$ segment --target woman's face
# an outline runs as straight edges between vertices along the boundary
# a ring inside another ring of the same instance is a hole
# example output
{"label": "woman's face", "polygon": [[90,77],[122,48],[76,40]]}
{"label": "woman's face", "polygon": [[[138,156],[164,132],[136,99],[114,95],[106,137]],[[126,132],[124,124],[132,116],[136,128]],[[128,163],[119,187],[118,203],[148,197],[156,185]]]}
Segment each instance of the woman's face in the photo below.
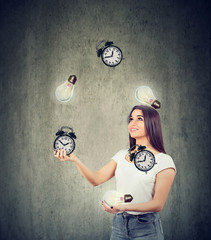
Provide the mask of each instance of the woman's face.
{"label": "woman's face", "polygon": [[138,138],[146,136],[145,126],[144,122],[144,118],[142,110],[136,109],[132,112],[129,122],[128,126],[130,135],[133,138]]}

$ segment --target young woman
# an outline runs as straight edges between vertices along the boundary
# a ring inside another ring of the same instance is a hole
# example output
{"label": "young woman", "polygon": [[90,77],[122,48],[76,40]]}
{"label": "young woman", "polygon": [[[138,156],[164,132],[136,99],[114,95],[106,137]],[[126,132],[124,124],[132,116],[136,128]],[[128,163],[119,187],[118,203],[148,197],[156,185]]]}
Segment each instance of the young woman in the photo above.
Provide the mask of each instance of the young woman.
{"label": "young woman", "polygon": [[128,126],[129,131],[130,147],[136,145],[131,153],[137,151],[137,147],[141,145],[146,147],[146,149],[154,154],[156,163],[147,173],[136,168],[133,161],[130,160],[130,155],[127,148],[116,153],[110,161],[102,168],[99,171],[95,172],[88,168],[81,162],[77,156],[73,153],[69,156],[62,150],[54,152],[54,156],[58,158],[62,161],[72,161],[76,166],[82,175],[94,186],[100,185],[115,176],[116,177],[117,191],[126,194],[131,194],[133,198],[132,202],[109,207],[103,202],[103,206],[104,210],[114,215],[111,240],[129,240],[133,239],[140,240],[144,239],[155,240],[159,240],[164,239],[162,227],[159,213],[162,209],[166,200],[175,176],[176,170],[174,163],[171,157],[167,155],[164,148],[159,113],[154,109],[147,106],[140,105],[134,107],[129,115]]}

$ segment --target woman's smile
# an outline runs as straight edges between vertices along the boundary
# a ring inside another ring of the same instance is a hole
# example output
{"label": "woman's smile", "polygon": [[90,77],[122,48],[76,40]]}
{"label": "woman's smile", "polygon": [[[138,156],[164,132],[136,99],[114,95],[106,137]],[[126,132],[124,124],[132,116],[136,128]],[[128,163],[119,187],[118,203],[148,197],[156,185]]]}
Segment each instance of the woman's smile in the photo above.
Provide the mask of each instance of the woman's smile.
{"label": "woman's smile", "polygon": [[139,130],[139,129],[135,127],[131,127],[130,130],[130,132],[134,132]]}

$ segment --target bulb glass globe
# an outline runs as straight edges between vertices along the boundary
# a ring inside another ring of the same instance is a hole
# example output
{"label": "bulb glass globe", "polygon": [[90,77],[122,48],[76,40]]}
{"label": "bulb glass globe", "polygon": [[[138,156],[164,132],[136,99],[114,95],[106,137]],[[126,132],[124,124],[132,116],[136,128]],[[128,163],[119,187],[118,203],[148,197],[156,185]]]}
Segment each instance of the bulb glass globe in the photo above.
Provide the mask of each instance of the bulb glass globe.
{"label": "bulb glass globe", "polygon": [[72,99],[75,85],[75,83],[77,79],[75,75],[71,75],[68,79],[67,81],[66,81],[62,84],[58,86],[55,92],[56,97],[59,101],[63,102],[67,102],[71,100]]}
{"label": "bulb glass globe", "polygon": [[141,86],[137,88],[135,92],[135,97],[137,100],[138,101],[143,105],[152,107],[156,108],[160,108],[160,103],[156,98],[153,93],[152,89],[150,87],[146,86]]}

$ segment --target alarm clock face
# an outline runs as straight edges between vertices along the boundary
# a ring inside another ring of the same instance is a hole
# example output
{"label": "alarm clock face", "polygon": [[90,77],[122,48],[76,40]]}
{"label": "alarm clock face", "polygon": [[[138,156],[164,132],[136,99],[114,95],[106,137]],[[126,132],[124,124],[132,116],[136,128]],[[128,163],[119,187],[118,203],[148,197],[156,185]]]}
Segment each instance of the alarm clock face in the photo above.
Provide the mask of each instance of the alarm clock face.
{"label": "alarm clock face", "polygon": [[114,67],[120,64],[122,60],[123,56],[121,49],[117,48],[119,47],[113,46],[108,46],[110,47],[106,47],[103,51],[102,56],[101,54],[102,60],[107,66]]}
{"label": "alarm clock face", "polygon": [[75,143],[74,141],[70,136],[66,135],[61,135],[63,136],[59,136],[55,139],[54,144],[54,149],[63,149],[65,150],[67,155],[71,154],[74,151],[75,147]]}
{"label": "alarm clock face", "polygon": [[154,167],[155,163],[155,159],[154,155],[150,151],[144,150],[143,151],[139,151],[136,155],[134,161],[135,166],[139,169],[139,170],[147,172],[148,171]]}

